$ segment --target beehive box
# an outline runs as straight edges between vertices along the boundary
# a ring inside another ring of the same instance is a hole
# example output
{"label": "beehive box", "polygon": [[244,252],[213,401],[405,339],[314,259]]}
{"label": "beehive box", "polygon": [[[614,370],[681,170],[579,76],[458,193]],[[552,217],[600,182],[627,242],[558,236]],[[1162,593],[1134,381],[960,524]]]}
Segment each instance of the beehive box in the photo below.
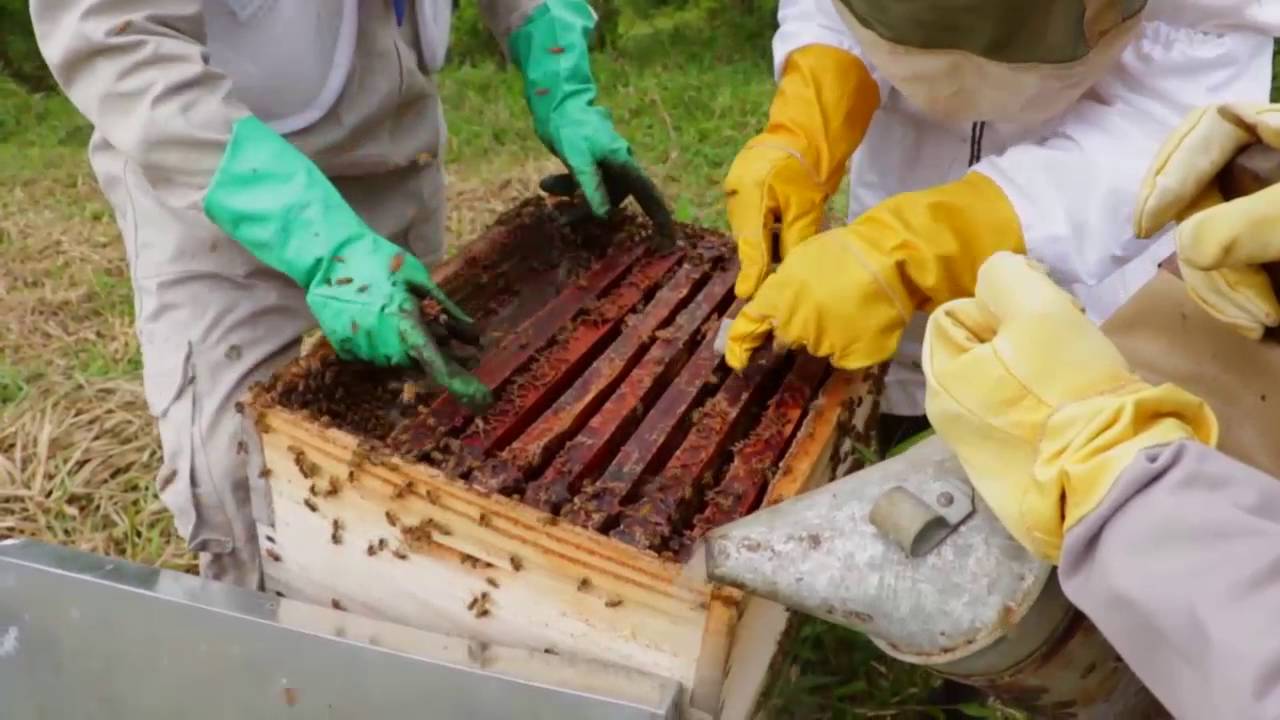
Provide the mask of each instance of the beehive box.
{"label": "beehive box", "polygon": [[[440,337],[495,393],[495,404],[479,416],[430,388],[421,371],[377,368],[338,360],[323,342],[254,390],[250,403],[262,439],[274,516],[274,526],[260,528],[267,585],[287,595],[413,626],[492,642],[606,660],[677,679],[683,684],[685,716],[747,717],[753,710],[789,616],[780,606],[682,574],[682,562],[703,532],[767,503],[776,502],[859,467],[874,418],[879,377],[874,373],[831,373],[825,363],[793,353],[763,352],[743,374],[728,373],[711,347],[720,318],[733,311],[734,252],[727,237],[685,225],[676,249],[654,248],[647,223],[630,216],[565,226],[545,200],[531,199],[514,208],[435,274],[442,287],[475,318],[485,347],[478,353]],[[424,302],[428,318],[439,310]]]}

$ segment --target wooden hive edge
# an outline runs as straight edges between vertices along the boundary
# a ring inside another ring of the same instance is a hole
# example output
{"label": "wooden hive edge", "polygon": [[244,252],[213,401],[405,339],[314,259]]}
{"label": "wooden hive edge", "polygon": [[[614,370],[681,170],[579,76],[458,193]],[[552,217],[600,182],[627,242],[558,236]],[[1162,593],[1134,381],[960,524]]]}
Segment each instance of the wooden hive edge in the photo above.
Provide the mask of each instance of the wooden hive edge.
{"label": "wooden hive edge", "polygon": [[[559,559],[579,562],[598,572],[636,586],[662,592],[682,601],[701,602],[711,593],[708,586],[681,578],[682,566],[595,532],[566,523],[541,510],[504,496],[484,493],[426,464],[406,462],[388,455],[357,465],[364,476],[377,479],[393,492],[407,479],[415,483],[407,493],[441,509],[451,520],[467,522],[467,526],[523,542]],[[355,437],[341,429],[322,427],[300,413],[279,408],[259,410],[269,433],[280,433],[289,437],[290,443],[322,454],[348,468],[359,444]],[[486,520],[480,521],[480,513],[485,513]]]}
{"label": "wooden hive edge", "polygon": [[[637,667],[689,683],[710,604],[710,588],[700,594],[674,585],[650,582],[644,585],[618,576],[606,561],[588,565],[557,556],[555,544],[539,533],[525,535],[504,528],[501,514],[482,501],[490,519],[478,522],[475,507],[442,494],[429,501],[427,486],[394,499],[402,474],[387,481],[388,468],[361,466],[336,496],[323,496],[328,477],[340,477],[347,465],[323,440],[313,444],[277,426],[266,435],[263,445],[271,476],[274,525],[264,533],[264,563],[274,588],[321,605],[335,599],[346,609],[428,630],[471,637],[483,641],[580,655]],[[434,523],[431,540],[409,539],[383,517],[393,507],[399,528],[429,519]],[[294,466],[298,451],[304,454],[310,478]],[[366,556],[378,539],[390,539],[386,550]],[[339,520],[343,537],[333,542],[329,523]],[[313,496],[308,489],[316,477],[322,493]],[[480,607],[474,603],[482,595],[488,598]]]}
{"label": "wooden hive edge", "polygon": [[[694,631],[688,655],[670,647],[672,657],[653,668],[640,655],[620,660],[671,676],[686,684],[688,705],[714,716],[736,717],[754,706],[764,686],[767,665],[748,659],[782,637],[773,631],[738,633],[744,611],[753,606],[752,621],[770,629],[787,625],[787,610],[750,597],[735,589],[702,583],[682,576],[682,566],[588,530],[557,521],[545,512],[504,496],[486,495],[430,466],[387,457],[358,465],[358,494],[380,505],[409,500],[405,521],[417,520],[420,513],[437,518],[454,530],[444,544],[456,554],[474,557],[510,572],[510,555],[520,554],[530,569],[543,569],[546,592],[572,603],[581,599],[563,584],[578,574],[591,578],[593,597],[621,600],[626,612],[651,612],[664,615]],[[879,378],[873,373],[834,373],[823,386],[768,490],[765,502],[770,505],[828,481],[849,461],[849,443],[841,441],[840,432],[864,424],[874,405],[858,401],[872,394]],[[325,476],[342,474],[353,462],[359,443],[350,433],[316,423],[303,414],[278,407],[251,406],[265,432],[264,445],[275,447],[275,465],[283,465],[282,449],[300,448],[324,467]],[[466,632],[485,640],[484,623],[464,623]],[[407,479],[414,484],[400,501],[391,497]],[[379,608],[356,608],[377,615]],[[604,653],[598,657],[616,661],[621,659]],[[645,644],[645,637],[636,636],[635,643]],[[579,604],[567,611],[584,612]]]}

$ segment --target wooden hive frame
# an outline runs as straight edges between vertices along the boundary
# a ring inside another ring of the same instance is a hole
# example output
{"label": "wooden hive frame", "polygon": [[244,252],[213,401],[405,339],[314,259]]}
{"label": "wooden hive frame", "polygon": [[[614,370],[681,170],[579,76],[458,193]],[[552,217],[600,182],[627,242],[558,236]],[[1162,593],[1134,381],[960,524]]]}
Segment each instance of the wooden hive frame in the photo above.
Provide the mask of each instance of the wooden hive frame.
{"label": "wooden hive frame", "polygon": [[[273,525],[259,528],[267,586],[288,596],[429,630],[491,643],[601,659],[676,679],[686,690],[683,707],[685,717],[751,717],[789,620],[789,613],[774,603],[684,576],[682,564],[568,523],[516,499],[482,492],[428,464],[371,455],[351,433],[319,424],[303,414],[254,398],[249,404],[261,437],[273,510]],[[876,416],[882,373],[833,373],[824,384],[768,488],[764,504],[776,503],[856,469],[863,462]],[[495,248],[474,244],[435,273],[445,290],[456,293],[460,270]]]}

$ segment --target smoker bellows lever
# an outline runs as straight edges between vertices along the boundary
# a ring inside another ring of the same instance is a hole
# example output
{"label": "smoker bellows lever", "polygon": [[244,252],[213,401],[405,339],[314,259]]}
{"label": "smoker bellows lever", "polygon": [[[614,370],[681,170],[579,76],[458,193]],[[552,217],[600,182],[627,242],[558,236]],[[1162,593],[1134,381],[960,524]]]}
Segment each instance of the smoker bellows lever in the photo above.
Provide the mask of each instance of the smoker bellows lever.
{"label": "smoker bellows lever", "polygon": [[[941,439],[933,436],[901,454],[817,489],[719,528],[705,538],[705,572],[711,580],[735,586],[866,634],[886,653],[908,662],[928,666],[944,675],[1003,694],[1034,714],[1083,718],[1151,718],[1168,716],[1087,619],[1067,603],[1051,566],[1036,559],[1007,533],[987,506],[973,492],[957,459]],[[1257,145],[1241,153],[1219,179],[1227,198],[1253,192],[1280,180],[1280,152]]]}

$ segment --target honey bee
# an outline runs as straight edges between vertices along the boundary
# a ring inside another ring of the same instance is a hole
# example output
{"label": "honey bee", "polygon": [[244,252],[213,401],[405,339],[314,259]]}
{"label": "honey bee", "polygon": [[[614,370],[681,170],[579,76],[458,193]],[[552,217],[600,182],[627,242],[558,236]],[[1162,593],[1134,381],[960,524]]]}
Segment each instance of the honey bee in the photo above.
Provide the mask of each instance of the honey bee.
{"label": "honey bee", "polygon": [[590,579],[586,577],[582,577],[578,583],[577,588],[578,592],[588,592],[592,587],[592,583]]}
{"label": "honey bee", "polygon": [[610,595],[606,600],[604,604],[606,608],[615,608],[622,605],[622,599],[615,595]]}
{"label": "honey bee", "polygon": [[331,598],[331,606],[336,610],[342,611],[346,611],[346,607],[341,601],[336,598]]}
{"label": "honey bee", "polygon": [[304,505],[312,512],[318,512],[319,509],[317,504],[314,499],[308,497],[303,499]]}
{"label": "honey bee", "polygon": [[368,460],[369,454],[369,450],[362,440],[352,452],[349,466],[353,469],[363,464]]}
{"label": "honey bee", "polygon": [[418,385],[412,381],[406,381],[403,385],[401,393],[401,402],[406,405],[411,405],[415,404],[419,391]]}
{"label": "honey bee", "polygon": [[485,580],[486,584],[495,589],[498,589],[500,586],[498,582],[494,578],[490,577],[486,577]]}
{"label": "honey bee", "polygon": [[512,554],[509,559],[512,570],[516,572],[522,571],[524,566],[524,562],[519,556]]}
{"label": "honey bee", "polygon": [[387,522],[393,529],[399,526],[399,517],[393,510],[386,510],[384,515]]}
{"label": "honey bee", "polygon": [[473,613],[476,618],[481,618],[486,617],[489,613],[489,607],[490,596],[488,592],[482,592],[477,596],[473,596],[466,608]]}
{"label": "honey bee", "polygon": [[282,557],[279,552],[272,548],[268,547],[264,551],[268,558],[275,562],[282,562]]}
{"label": "honey bee", "polygon": [[485,512],[480,512],[477,518],[477,522],[480,527],[484,528],[488,528],[492,527],[492,523],[490,517]]}
{"label": "honey bee", "polygon": [[409,560],[409,554],[403,547],[399,546],[392,551],[392,555],[396,558],[402,560]]}
{"label": "honey bee", "polygon": [[303,478],[307,479],[311,479],[318,473],[319,469],[318,464],[308,459],[302,451],[298,450],[294,455],[294,459],[295,465]]}

